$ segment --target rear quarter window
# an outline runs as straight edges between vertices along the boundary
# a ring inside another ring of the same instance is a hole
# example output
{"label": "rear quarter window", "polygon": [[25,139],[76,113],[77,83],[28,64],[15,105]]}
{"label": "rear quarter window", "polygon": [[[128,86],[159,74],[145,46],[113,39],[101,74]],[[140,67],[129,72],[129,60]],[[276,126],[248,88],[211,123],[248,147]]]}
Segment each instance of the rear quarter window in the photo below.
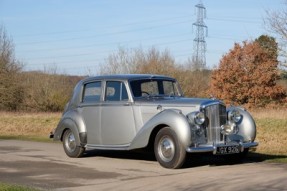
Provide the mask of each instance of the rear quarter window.
{"label": "rear quarter window", "polygon": [[84,85],[83,101],[84,103],[87,102],[99,102],[101,97],[101,82],[90,82],[92,83],[88,83]]}

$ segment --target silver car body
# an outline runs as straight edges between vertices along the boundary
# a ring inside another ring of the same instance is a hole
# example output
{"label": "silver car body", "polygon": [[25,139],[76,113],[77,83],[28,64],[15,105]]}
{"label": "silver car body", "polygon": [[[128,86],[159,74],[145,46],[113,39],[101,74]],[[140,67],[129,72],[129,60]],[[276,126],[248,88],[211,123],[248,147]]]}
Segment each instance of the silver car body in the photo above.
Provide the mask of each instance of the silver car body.
{"label": "silver car body", "polygon": [[[75,87],[72,98],[67,105],[60,121],[52,136],[56,140],[61,140],[66,129],[70,129],[73,133],[77,146],[96,149],[115,150],[129,150],[143,148],[153,141],[157,132],[164,127],[170,127],[176,134],[180,142],[188,153],[209,152],[216,154],[225,154],[232,153],[227,146],[236,146],[242,153],[244,149],[255,147],[259,144],[254,141],[256,136],[256,126],[252,117],[245,109],[232,107],[227,108],[222,101],[214,99],[184,98],[179,87],[175,79],[169,77],[157,75],[116,75],[92,77],[87,78],[79,82]],[[134,88],[140,88],[135,82],[147,81],[156,81],[161,80],[172,82],[172,88],[171,95],[150,95],[146,92],[141,92],[141,95],[136,95]],[[120,95],[126,98],[115,101],[109,100],[108,96],[116,92],[108,87],[114,83],[126,89],[126,93]],[[93,90],[99,96],[93,100],[88,100],[90,93],[85,92],[89,85],[88,84],[94,83],[97,88]],[[205,120],[203,124],[196,124],[193,117],[200,112],[203,113]],[[229,116],[233,110],[240,114],[240,120],[235,122],[232,120],[234,116]]]}

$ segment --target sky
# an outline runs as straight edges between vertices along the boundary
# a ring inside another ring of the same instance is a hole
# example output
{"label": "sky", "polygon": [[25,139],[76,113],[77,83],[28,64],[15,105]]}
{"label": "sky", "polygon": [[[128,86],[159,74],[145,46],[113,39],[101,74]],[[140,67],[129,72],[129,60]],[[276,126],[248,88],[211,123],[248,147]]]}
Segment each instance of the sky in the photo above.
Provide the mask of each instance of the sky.
{"label": "sky", "polygon": [[[23,63],[25,71],[56,69],[58,73],[74,75],[96,75],[99,71],[100,66],[104,66],[107,61],[108,56],[118,51],[120,47],[129,50],[140,48],[146,50],[153,47],[161,51],[168,50],[178,64],[184,64],[194,54],[193,41],[196,36],[194,24],[197,18],[195,5],[199,4],[200,0],[95,0],[0,0],[0,24],[5,27],[7,33],[15,45],[15,55],[18,60]],[[263,20],[266,16],[266,11],[278,11],[286,6],[282,0],[201,0],[206,9],[206,16],[204,22],[208,28],[205,39],[207,47],[206,56],[206,67],[212,68],[218,65],[222,56],[232,49],[235,43],[240,43],[246,40],[253,40],[264,34],[273,35],[267,30]]]}

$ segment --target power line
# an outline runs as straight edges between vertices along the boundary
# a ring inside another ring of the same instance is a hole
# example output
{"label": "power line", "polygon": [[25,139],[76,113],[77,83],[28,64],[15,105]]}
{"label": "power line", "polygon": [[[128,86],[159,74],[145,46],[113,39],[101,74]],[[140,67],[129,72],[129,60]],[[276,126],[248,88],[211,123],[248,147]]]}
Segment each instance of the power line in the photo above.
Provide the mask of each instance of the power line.
{"label": "power line", "polygon": [[213,17],[209,17],[205,19],[209,20],[218,21],[226,22],[241,23],[248,23],[257,24],[261,21],[257,20],[253,20],[252,22],[252,19],[244,20],[246,19],[238,18],[233,19],[231,18],[219,18]]}
{"label": "power line", "polygon": [[[189,18],[193,16],[191,15],[183,15],[185,16],[172,17],[160,19],[144,21],[140,22],[125,23],[117,25],[109,26],[97,26],[97,28],[106,29],[118,27],[123,27],[137,25],[152,23],[163,21],[168,21],[181,18]],[[75,30],[61,31],[57,31],[45,33],[26,34],[22,35],[16,36],[14,36],[18,38],[25,37],[35,37],[40,36],[55,35],[60,34],[75,33],[89,31],[95,31],[95,28],[88,28],[90,29],[80,30]]]}
{"label": "power line", "polygon": [[[52,40],[37,41],[31,42],[32,41],[20,43],[16,44],[20,46],[23,45],[35,44],[44,43],[50,43],[62,41],[66,41],[77,40],[94,38],[98,37],[111,35],[115,35],[133,32],[148,30],[151,30],[157,28],[173,25],[186,23],[193,22],[190,20],[187,20],[183,21],[179,21],[160,25],[152,26],[136,29],[120,31],[120,32],[105,33],[94,35],[69,38],[63,38]],[[258,25],[258,20],[252,19],[232,18],[224,18],[208,17],[207,20],[220,21],[227,22],[231,22],[252,23],[257,23]],[[189,16],[183,16],[179,17],[175,17],[166,19],[162,19],[151,21],[132,23],[103,27],[98,27],[102,29],[113,28],[120,26],[121,27],[132,25],[137,25],[147,23],[152,23],[160,21],[167,21],[176,19],[181,18],[186,18]],[[28,37],[43,36],[59,34],[75,33],[85,31],[93,31],[93,29],[88,30],[65,31],[58,32],[44,33],[39,34],[23,35],[19,37]]]}
{"label": "power line", "polygon": [[[35,57],[31,59],[28,60],[32,61],[30,60],[35,60],[50,59],[61,58],[76,57],[81,56],[94,55],[95,53],[95,52],[91,52],[89,53],[73,54],[57,56],[37,57],[35,59]],[[191,41],[194,39],[189,38],[188,39],[184,39],[171,41],[165,42],[154,44],[151,46],[161,46],[171,44],[175,44],[183,42]],[[101,52],[97,51],[96,53],[107,53],[112,51],[110,50],[107,50],[103,51],[99,51]],[[151,45],[147,46],[150,47],[150,46]]]}
{"label": "power line", "polygon": [[96,38],[104,36],[116,35],[128,33],[133,32],[143,31],[147,30],[151,30],[163,27],[167,27],[168,26],[181,24],[185,23],[189,23],[193,21],[190,20],[185,20],[187,21],[183,21],[171,23],[159,25],[154,26],[150,26],[138,29],[126,30],[118,32],[104,33],[89,36],[81,37],[66,38],[51,40],[37,41],[31,42],[17,43],[18,46],[25,45],[37,44],[46,43],[56,43],[61,41],[65,41],[78,40],[87,39]]}
{"label": "power line", "polygon": [[161,36],[155,36],[148,38],[139,39],[135,40],[131,40],[118,42],[119,41],[114,42],[102,43],[97,43],[89,44],[81,46],[77,46],[60,48],[59,47],[57,48],[42,49],[30,50],[25,50],[21,52],[28,52],[51,51],[68,50],[74,49],[85,48],[95,47],[111,45],[118,44],[123,44],[135,42],[146,41],[157,39],[161,39],[173,37],[176,37],[188,35],[191,33],[180,33],[182,34],[168,35],[164,36],[160,35]]}

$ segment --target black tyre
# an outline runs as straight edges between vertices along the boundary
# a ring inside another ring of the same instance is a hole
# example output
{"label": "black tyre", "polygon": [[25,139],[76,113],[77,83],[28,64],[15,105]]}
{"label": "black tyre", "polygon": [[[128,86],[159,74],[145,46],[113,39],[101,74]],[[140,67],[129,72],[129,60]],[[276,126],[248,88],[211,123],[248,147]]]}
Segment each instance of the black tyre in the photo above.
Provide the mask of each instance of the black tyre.
{"label": "black tyre", "polygon": [[73,132],[69,129],[65,131],[63,137],[63,147],[66,154],[70,157],[74,158],[78,158],[82,156],[86,148],[78,146],[76,144],[75,136]]}
{"label": "black tyre", "polygon": [[174,169],[179,168],[184,164],[186,156],[186,152],[185,149],[180,142],[176,134],[171,128],[167,127],[165,127],[158,132],[156,136],[154,144],[154,148],[155,156],[160,165],[166,168],[170,168]]}

